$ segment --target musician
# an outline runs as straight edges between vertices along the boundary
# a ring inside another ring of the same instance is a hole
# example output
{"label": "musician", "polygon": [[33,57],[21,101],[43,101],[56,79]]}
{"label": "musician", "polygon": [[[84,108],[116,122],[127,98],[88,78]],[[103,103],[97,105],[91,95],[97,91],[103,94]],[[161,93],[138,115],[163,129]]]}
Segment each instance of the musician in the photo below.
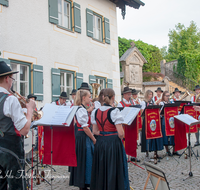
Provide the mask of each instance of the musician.
{"label": "musician", "polygon": [[62,92],[60,95],[59,99],[54,102],[51,103],[55,105],[66,106],[67,94],[66,92]]}
{"label": "musician", "polygon": [[74,102],[76,95],[77,90],[75,89],[73,89],[70,95],[71,95],[72,99],[72,101],[71,99],[68,103],[67,101],[67,106],[72,106],[70,107],[74,106]]}
{"label": "musician", "polygon": [[[161,118],[162,130],[163,140],[163,144],[165,147],[166,151],[170,157],[171,155],[172,157],[172,154],[168,148],[168,146],[173,146],[173,155],[181,156],[180,155],[177,151],[176,153],[174,147],[175,145],[174,140],[174,136],[166,136],[165,127],[165,119],[163,115]],[[165,104],[169,104],[171,102],[169,101],[170,93],[168,91],[164,91],[163,95],[162,96],[162,100],[159,105],[162,105],[164,107]]]}
{"label": "musician", "polygon": [[80,190],[84,190],[91,185],[90,184],[91,176],[92,164],[94,145],[96,143],[96,139],[95,138],[91,132],[90,127],[90,118],[86,109],[86,105],[90,103],[91,99],[91,95],[89,91],[87,90],[78,90],[76,95],[75,104],[75,105],[80,106],[79,107],[75,115],[76,122],[75,125],[75,133],[76,149],[77,163],[77,167],[71,167],[70,172],[70,180],[69,185],[71,185],[76,186],[80,188]]}
{"label": "musician", "polygon": [[161,87],[158,87],[157,90],[154,91],[158,94],[157,95],[153,97],[153,100],[156,105],[159,105],[160,101],[161,102],[163,90],[162,91]]}
{"label": "musician", "polygon": [[132,89],[132,100],[135,106],[136,105],[140,105],[141,103],[141,101],[138,97],[139,90],[138,92],[136,89]]}
{"label": "musician", "polygon": [[120,101],[117,106],[118,107],[128,107],[132,105],[133,105],[133,103],[131,99],[132,91],[129,87],[124,87],[124,89],[122,93],[123,97],[122,101]]}
{"label": "musician", "polygon": [[[141,152],[146,152],[146,156],[148,157],[148,152],[154,151],[154,154],[159,160],[160,158],[156,152],[163,149],[163,142],[162,138],[152,139],[146,139],[145,128],[145,118],[143,118],[142,135],[142,141]],[[147,90],[145,93],[144,97],[144,101],[141,102],[142,108],[141,108],[144,112],[144,109],[150,105],[154,105],[153,96],[153,92],[151,90]]]}
{"label": "musician", "polygon": [[[195,103],[196,102],[196,98],[197,96],[200,92],[200,86],[198,85],[196,85],[194,91],[195,91],[195,95],[193,97],[192,95],[191,102],[191,103]],[[196,138],[196,142],[195,142],[194,146],[198,146],[199,144],[199,128],[197,128],[197,133],[195,133]]]}
{"label": "musician", "polygon": [[95,135],[98,135],[97,142],[95,146],[93,161],[92,170],[91,186],[90,187],[91,190],[129,190],[128,168],[127,163],[126,154],[123,145],[121,141],[124,135],[122,124],[123,122],[123,118],[118,108],[114,108],[111,106],[115,100],[115,93],[112,89],[108,88],[104,90],[104,105],[102,106],[94,112],[92,112],[91,118],[93,126],[93,131]]}
{"label": "musician", "polygon": [[169,101],[172,103],[176,101],[180,100],[181,96],[180,98],[181,91],[177,88],[176,87],[174,93],[173,91],[174,97],[174,98]]}
{"label": "musician", "polygon": [[[18,73],[18,71],[14,72],[4,61],[0,61],[0,172],[0,189],[6,190],[8,185],[10,189],[26,189],[25,180],[25,172],[23,172],[24,168],[24,148],[23,148],[21,135],[27,135],[30,129],[32,115],[36,105],[34,101],[30,100],[30,102],[26,104],[27,112],[26,117],[24,114],[21,106],[17,98],[9,93],[11,87],[14,80],[13,75],[14,74]],[[8,176],[11,171],[11,177]]]}
{"label": "musician", "polygon": [[102,89],[100,92],[98,97],[96,101],[94,101],[95,109],[97,109],[101,107],[103,105],[104,101],[103,102],[104,96],[104,90],[106,89]]}

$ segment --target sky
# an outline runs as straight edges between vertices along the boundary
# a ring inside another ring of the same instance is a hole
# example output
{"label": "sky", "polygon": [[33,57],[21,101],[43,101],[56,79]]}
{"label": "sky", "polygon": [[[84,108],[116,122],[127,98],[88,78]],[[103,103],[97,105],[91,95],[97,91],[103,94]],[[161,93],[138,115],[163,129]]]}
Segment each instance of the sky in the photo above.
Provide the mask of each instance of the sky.
{"label": "sky", "polygon": [[160,48],[164,46],[168,46],[169,40],[168,34],[170,30],[175,29],[175,25],[179,23],[184,24],[187,28],[192,20],[197,24],[198,28],[200,28],[200,0],[142,0],[145,4],[144,6],[140,6],[139,10],[127,6],[126,11],[125,20],[123,20],[121,14],[121,10],[117,8],[118,30],[118,36],[128,38],[126,39],[141,40],[146,43],[150,44],[155,45]]}

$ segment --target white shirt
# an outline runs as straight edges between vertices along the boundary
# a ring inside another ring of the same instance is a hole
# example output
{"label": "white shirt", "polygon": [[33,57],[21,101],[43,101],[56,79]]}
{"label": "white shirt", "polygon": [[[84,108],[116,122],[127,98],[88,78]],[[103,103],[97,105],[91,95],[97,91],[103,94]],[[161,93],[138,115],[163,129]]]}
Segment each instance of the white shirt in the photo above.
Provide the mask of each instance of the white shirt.
{"label": "white shirt", "polygon": [[[111,111],[110,115],[111,119],[114,123],[115,125],[120,124],[122,124],[124,120],[122,115],[121,114],[120,110],[117,108],[115,108],[115,109]],[[91,123],[93,124],[97,124],[95,118],[95,114],[96,110],[92,112],[91,117]],[[105,111],[111,108],[110,106],[102,106],[99,108],[101,111]]]}
{"label": "white shirt", "polygon": [[[126,99],[123,98],[123,102],[126,104],[131,104],[131,102],[126,100]],[[123,107],[123,105],[119,102],[117,106],[118,107]]]}
{"label": "white shirt", "polygon": [[[194,98],[194,96],[192,96],[191,99],[191,103],[195,103]],[[195,95],[195,99],[196,97],[198,95]]]}
{"label": "white shirt", "polygon": [[74,106],[74,100],[72,98],[72,100],[67,102],[66,105],[67,106],[71,106],[73,104]]}
{"label": "white shirt", "polygon": [[[11,118],[14,124],[15,128],[19,131],[24,127],[27,122],[27,120],[25,116],[22,108],[18,100],[15,96],[12,95],[7,97],[4,103],[3,110],[4,115]],[[3,92],[7,94],[11,94],[5,89],[6,88],[0,87],[0,92]]]}
{"label": "white shirt", "polygon": [[95,101],[94,103],[95,107],[95,109],[97,109],[101,107],[101,103],[99,101]]}
{"label": "white shirt", "polygon": [[136,103],[135,103],[138,99],[139,104],[141,104],[141,100],[139,98],[135,99],[134,98],[132,99],[136,106]]}
{"label": "white shirt", "polygon": [[82,127],[87,127],[89,125],[88,122],[89,119],[87,110],[85,108],[81,107],[81,109],[80,107],[76,113],[76,117],[78,122],[81,126]]}
{"label": "white shirt", "polygon": [[181,100],[180,99],[180,95],[179,98],[173,97],[175,98],[173,99],[170,99],[170,102],[173,103],[174,103],[174,100],[175,99],[177,101]]}
{"label": "white shirt", "polygon": [[[153,98],[154,103],[155,102],[159,100],[162,99],[162,94],[161,97],[155,96]],[[155,101],[155,97],[157,97],[157,100]]]}

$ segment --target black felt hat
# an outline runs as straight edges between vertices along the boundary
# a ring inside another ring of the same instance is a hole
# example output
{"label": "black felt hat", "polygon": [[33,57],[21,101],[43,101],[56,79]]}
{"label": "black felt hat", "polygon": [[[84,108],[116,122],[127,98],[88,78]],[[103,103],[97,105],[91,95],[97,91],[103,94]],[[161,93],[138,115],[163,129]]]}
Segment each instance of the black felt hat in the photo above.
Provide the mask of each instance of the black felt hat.
{"label": "black felt hat", "polygon": [[132,90],[128,87],[124,87],[124,89],[122,93],[122,94],[131,93],[132,93]]}
{"label": "black felt hat", "polygon": [[198,85],[196,85],[194,91],[198,89],[200,89],[200,86]]}
{"label": "black felt hat", "polygon": [[34,94],[29,94],[27,97],[28,99],[33,98],[36,100],[37,100],[37,96],[33,95]]}
{"label": "black felt hat", "polygon": [[90,89],[88,83],[84,82],[83,81],[81,85],[79,89],[78,87],[78,90],[82,89],[83,90],[89,90],[90,92]]}
{"label": "black felt hat", "polygon": [[132,89],[132,94],[135,95],[139,93],[140,92],[135,89]]}
{"label": "black felt hat", "polygon": [[10,67],[5,63],[7,62],[1,61],[0,62],[0,77],[3,76],[10,75],[11,74],[15,74],[19,72],[20,71],[12,71]]}
{"label": "black felt hat", "polygon": [[156,91],[155,89],[155,92],[159,91],[163,92],[164,91],[160,88],[162,87],[158,87]]}
{"label": "black felt hat", "polygon": [[65,92],[63,92],[61,93],[59,98],[67,99],[67,93]]}
{"label": "black felt hat", "polygon": [[73,89],[70,95],[76,95],[77,90],[75,89]]}
{"label": "black felt hat", "polygon": [[176,92],[180,92],[180,93],[182,92],[178,90],[180,89],[176,88],[175,87],[175,92],[174,90],[173,94]]}

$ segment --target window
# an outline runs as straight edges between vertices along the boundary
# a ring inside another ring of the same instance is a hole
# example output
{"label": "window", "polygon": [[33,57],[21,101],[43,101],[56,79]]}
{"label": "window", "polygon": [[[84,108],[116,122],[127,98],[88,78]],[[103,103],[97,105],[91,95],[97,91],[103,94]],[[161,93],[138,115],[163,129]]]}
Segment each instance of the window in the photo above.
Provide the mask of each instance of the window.
{"label": "window", "polygon": [[100,84],[100,87],[98,89],[98,95],[102,89],[106,88],[105,85],[105,79],[103,78],[96,78],[96,83]]}
{"label": "window", "polygon": [[73,88],[74,84],[73,85],[74,76],[73,76],[74,74],[70,72],[65,72],[61,71],[60,76],[60,92],[64,92],[63,91],[67,92],[67,96],[70,97],[70,94]]}
{"label": "window", "polygon": [[58,25],[59,25],[71,30],[71,2],[64,0],[58,0]]}
{"label": "window", "polygon": [[11,67],[13,71],[19,71],[19,73],[13,75],[13,78],[15,78],[15,81],[13,83],[13,90],[14,90],[21,94],[21,95],[26,97],[29,93],[29,66],[21,64],[19,64],[11,62]]}
{"label": "window", "polygon": [[102,26],[101,28],[102,22],[102,18],[100,16],[94,15],[93,16],[93,38],[98,39],[96,40],[102,41]]}

